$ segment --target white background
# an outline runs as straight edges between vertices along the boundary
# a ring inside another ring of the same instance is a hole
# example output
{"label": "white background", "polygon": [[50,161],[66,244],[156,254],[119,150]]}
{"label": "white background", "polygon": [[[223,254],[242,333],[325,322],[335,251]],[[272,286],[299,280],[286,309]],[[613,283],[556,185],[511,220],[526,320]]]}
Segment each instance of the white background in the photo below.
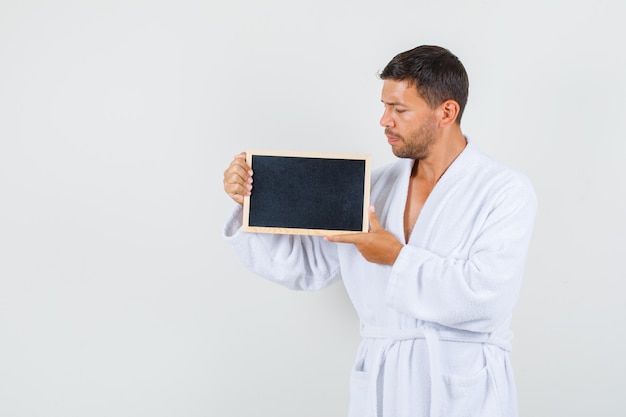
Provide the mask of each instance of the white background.
{"label": "white background", "polygon": [[341,284],[317,293],[290,292],[244,271],[219,235],[233,203],[222,190],[222,174],[234,154],[249,148],[372,154],[374,168],[394,160],[378,122],[382,109],[377,73],[397,53],[424,43],[445,46],[460,57],[470,76],[470,96],[462,128],[485,152],[526,173],[535,184],[540,205],[521,297],[514,316],[513,356],[522,416],[619,416],[626,408],[624,385],[626,186],[624,7],[622,1],[350,1],[334,0],[156,1],[0,0],[0,417],[67,417],[344,416],[347,410],[348,378],[358,340],[358,322]]}

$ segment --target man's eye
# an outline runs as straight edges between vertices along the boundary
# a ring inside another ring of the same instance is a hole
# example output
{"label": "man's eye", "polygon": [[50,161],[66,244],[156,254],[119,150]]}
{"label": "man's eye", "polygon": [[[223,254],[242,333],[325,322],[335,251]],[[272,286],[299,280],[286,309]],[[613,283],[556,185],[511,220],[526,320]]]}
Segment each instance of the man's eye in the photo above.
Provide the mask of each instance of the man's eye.
{"label": "man's eye", "polygon": [[396,112],[399,113],[403,113],[407,110],[403,109],[396,109]]}

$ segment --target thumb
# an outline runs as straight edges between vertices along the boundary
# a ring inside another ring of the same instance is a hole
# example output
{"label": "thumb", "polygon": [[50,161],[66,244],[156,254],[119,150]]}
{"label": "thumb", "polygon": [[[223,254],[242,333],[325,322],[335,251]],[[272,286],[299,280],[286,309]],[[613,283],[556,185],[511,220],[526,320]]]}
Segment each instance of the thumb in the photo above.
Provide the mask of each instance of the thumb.
{"label": "thumb", "polygon": [[381,229],[382,229],[375,212],[375,208],[372,204],[369,208],[369,216],[370,230],[371,232],[375,232]]}

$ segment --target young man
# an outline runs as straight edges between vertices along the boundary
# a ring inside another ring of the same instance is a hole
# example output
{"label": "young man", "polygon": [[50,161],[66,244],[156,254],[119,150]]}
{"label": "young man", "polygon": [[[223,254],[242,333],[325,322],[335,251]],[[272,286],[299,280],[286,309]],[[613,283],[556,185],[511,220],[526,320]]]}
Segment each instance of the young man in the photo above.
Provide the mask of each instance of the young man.
{"label": "young man", "polygon": [[342,280],[361,321],[361,341],[350,383],[350,417],[452,417],[456,416],[517,417],[516,389],[509,355],[511,338],[510,323],[519,292],[536,211],[535,191],[526,176],[484,155],[462,133],[460,122],[468,95],[468,78],[462,63],[449,50],[435,46],[421,46],[396,55],[381,72],[384,113],[380,122],[397,161],[372,173],[370,232],[317,237],[242,233],[242,199],[252,191],[252,174],[243,153],[236,156],[224,173],[224,190],[238,204],[222,233],[245,265],[256,274],[293,289],[317,290]]}

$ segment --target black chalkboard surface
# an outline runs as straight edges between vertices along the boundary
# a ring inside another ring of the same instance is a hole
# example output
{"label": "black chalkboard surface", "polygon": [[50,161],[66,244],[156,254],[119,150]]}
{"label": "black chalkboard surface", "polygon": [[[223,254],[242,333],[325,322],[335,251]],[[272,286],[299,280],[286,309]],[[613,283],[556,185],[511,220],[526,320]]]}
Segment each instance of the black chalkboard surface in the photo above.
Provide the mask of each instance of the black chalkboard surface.
{"label": "black chalkboard surface", "polygon": [[244,209],[243,230],[250,232],[324,235],[344,233],[367,232],[369,225],[368,214],[370,179],[370,157],[366,155],[289,152],[247,151],[247,162],[253,170],[253,187],[251,196],[244,198]]}

